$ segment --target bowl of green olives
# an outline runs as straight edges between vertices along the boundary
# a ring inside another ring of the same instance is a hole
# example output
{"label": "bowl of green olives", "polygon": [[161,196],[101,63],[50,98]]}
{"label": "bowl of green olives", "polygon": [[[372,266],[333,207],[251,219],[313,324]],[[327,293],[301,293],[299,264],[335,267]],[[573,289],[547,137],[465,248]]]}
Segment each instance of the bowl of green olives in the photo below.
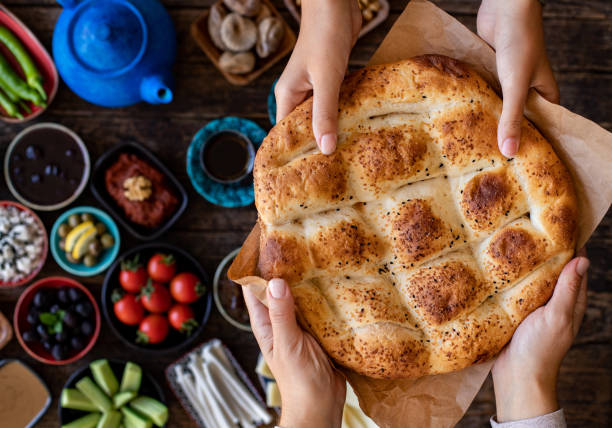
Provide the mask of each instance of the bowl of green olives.
{"label": "bowl of green olives", "polygon": [[117,257],[120,247],[120,237],[118,227],[112,218],[106,213],[98,208],[87,206],[79,206],[64,212],[55,222],[50,234],[50,248],[54,259],[65,271],[78,276],[92,276],[100,273],[107,269]]}

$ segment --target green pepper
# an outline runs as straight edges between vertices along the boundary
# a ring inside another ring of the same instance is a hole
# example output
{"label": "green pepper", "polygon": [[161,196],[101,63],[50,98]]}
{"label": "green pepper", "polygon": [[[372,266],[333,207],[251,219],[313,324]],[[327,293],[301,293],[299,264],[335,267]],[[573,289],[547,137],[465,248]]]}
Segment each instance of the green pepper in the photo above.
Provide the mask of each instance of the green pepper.
{"label": "green pepper", "polygon": [[0,85],[3,87],[8,87],[21,98],[32,101],[36,105],[43,107],[46,106],[37,91],[27,85],[26,82],[17,75],[3,55],[0,55]]}
{"label": "green pepper", "polygon": [[43,79],[35,64],[26,49],[15,35],[7,28],[3,26],[0,26],[0,40],[10,51],[16,58],[23,70],[28,84],[37,91],[43,101],[46,101],[47,97],[42,85]]}
{"label": "green pepper", "polygon": [[0,91],[0,106],[10,115],[8,116],[15,117],[21,119],[23,119],[23,117],[16,106],[15,105],[6,94],[2,91]]}

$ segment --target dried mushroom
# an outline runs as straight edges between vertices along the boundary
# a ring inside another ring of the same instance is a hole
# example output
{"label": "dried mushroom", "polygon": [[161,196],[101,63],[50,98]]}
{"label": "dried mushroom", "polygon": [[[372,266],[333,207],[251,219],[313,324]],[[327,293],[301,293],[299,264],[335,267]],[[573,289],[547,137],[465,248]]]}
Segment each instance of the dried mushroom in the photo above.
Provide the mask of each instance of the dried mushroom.
{"label": "dried mushroom", "polygon": [[226,9],[222,3],[215,3],[210,9],[208,20],[208,29],[210,37],[214,45],[221,50],[228,50],[224,43],[221,37],[221,28],[222,22],[228,13]]}
{"label": "dried mushroom", "polygon": [[258,25],[260,24],[262,20],[268,17],[273,16],[272,12],[268,6],[264,4],[262,4],[259,12],[255,19],[255,23]]}
{"label": "dried mushroom", "polygon": [[220,32],[222,41],[226,45],[228,50],[235,52],[241,52],[251,49],[255,44],[257,40],[257,28],[253,21],[236,13],[229,13],[224,19],[222,23]]}
{"label": "dried mushroom", "polygon": [[228,52],[224,52],[219,59],[219,65],[222,70],[232,74],[246,74],[253,70],[255,63],[255,55],[250,51],[245,52],[236,53]]}
{"label": "dried mushroom", "polygon": [[242,15],[251,17],[256,15],[260,12],[261,6],[261,0],[223,0],[224,4],[232,11]]}
{"label": "dried mushroom", "polygon": [[261,21],[258,27],[257,41],[256,50],[259,57],[266,58],[278,49],[284,37],[284,27],[282,21],[276,17],[267,17]]}

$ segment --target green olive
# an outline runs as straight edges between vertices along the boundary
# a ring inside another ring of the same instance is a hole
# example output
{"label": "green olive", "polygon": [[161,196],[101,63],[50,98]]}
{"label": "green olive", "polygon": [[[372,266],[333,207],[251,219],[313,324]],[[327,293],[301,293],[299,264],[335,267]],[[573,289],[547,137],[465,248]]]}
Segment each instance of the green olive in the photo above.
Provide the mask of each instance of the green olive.
{"label": "green olive", "polygon": [[92,214],[88,213],[83,213],[82,215],[81,213],[81,218],[82,222],[93,221],[91,222],[95,221],[95,220]]}
{"label": "green olive", "polygon": [[79,215],[77,214],[71,214],[68,219],[68,223],[71,228],[73,228],[79,225],[81,221]]}
{"label": "green olive", "polygon": [[58,234],[61,238],[65,238],[71,230],[71,228],[68,224],[64,223],[63,223],[59,226],[58,230]]}
{"label": "green olive", "polygon": [[98,222],[95,226],[97,230],[98,235],[101,235],[105,233],[106,231],[106,227],[104,223],[100,222]]}
{"label": "green olive", "polygon": [[97,264],[97,260],[96,257],[90,254],[85,255],[85,256],[83,260],[84,265],[88,267],[91,267]]}
{"label": "green olive", "polygon": [[102,251],[102,247],[101,243],[97,240],[94,240],[89,244],[88,249],[88,253],[91,255],[95,257],[99,256]]}
{"label": "green olive", "polygon": [[60,249],[63,251],[65,251],[65,239],[61,239],[58,244]]}
{"label": "green olive", "polygon": [[66,259],[72,264],[76,264],[80,263],[80,261],[79,259],[75,259],[72,255],[71,252],[66,252]]}
{"label": "green olive", "polygon": [[113,247],[114,243],[114,239],[113,238],[110,234],[107,233],[103,235],[102,236],[100,240],[103,247],[103,248],[107,249]]}

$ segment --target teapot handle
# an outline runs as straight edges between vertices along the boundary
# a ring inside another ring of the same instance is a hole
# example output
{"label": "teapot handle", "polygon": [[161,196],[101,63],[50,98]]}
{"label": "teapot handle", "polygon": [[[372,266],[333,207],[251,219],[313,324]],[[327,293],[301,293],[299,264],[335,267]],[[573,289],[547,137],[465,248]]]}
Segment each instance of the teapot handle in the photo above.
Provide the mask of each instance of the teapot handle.
{"label": "teapot handle", "polygon": [[81,0],[57,0],[57,1],[62,7],[66,9],[70,9],[76,7],[80,1]]}
{"label": "teapot handle", "polygon": [[140,91],[142,99],[147,102],[153,104],[166,104],[171,102],[173,98],[173,93],[170,87],[169,81],[160,74],[154,74],[145,77],[141,80]]}

